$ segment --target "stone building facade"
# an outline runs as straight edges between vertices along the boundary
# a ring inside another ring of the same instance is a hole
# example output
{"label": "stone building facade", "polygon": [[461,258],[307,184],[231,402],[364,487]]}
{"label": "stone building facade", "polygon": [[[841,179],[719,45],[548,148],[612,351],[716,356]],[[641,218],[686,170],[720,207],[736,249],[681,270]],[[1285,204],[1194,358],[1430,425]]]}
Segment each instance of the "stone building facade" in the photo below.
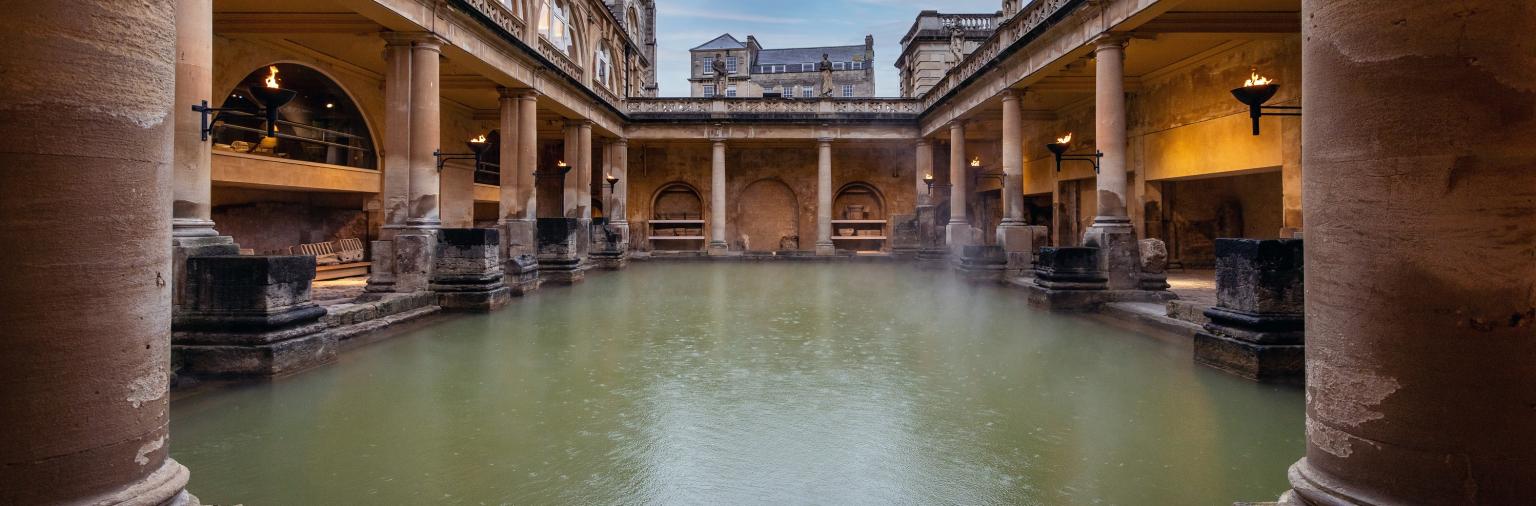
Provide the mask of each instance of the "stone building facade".
{"label": "stone building facade", "polygon": [[[367,239],[372,293],[432,297],[442,250],[458,280],[500,298],[502,273],[572,283],[596,264],[593,253],[740,257],[770,250],[795,256],[924,255],[969,261],[998,248],[1027,264],[1035,227],[1044,227],[1051,247],[1089,246],[1100,261],[1079,266],[1115,294],[1138,292],[1137,240],[1160,237],[1185,262],[1198,264],[1221,236],[1306,237],[1307,454],[1290,471],[1289,504],[1420,503],[1519,504],[1536,494],[1536,450],[1516,442],[1536,431],[1530,407],[1536,279],[1530,256],[1536,211],[1536,126],[1531,79],[1534,12],[1519,1],[1276,0],[1232,2],[1157,0],[1008,0],[992,32],[934,79],[903,87],[911,97],[774,99],[740,87],[736,97],[655,98],[655,8],[647,0],[354,0],[322,13],[301,2],[269,2],[258,12],[204,0],[19,2],[13,14],[35,25],[0,33],[3,46],[30,49],[0,53],[0,166],[0,239],[7,244],[0,304],[8,352],[0,355],[0,370],[14,393],[0,400],[0,503],[183,504],[189,472],[168,454],[168,385],[184,287],[179,276],[195,256],[265,266],[306,319],[315,316],[302,288],[313,256],[233,255],[266,237]],[[241,106],[214,119],[207,139],[193,106],[233,104],[259,94],[267,77],[296,94],[272,123]],[[1279,84],[1267,107],[1306,107],[1300,117],[1238,104],[1230,93],[1261,75]],[[762,50],[752,38],[734,50],[743,84],[756,81]]]}
{"label": "stone building facade", "polygon": [[918,97],[925,93],[966,55],[973,51],[995,31],[999,22],[1003,19],[1003,12],[989,13],[956,14],[942,13],[932,10],[925,10],[919,13],[913,24],[900,41],[902,50],[894,64],[899,69],[900,97]]}
{"label": "stone building facade", "polygon": [[[772,97],[813,99],[825,96],[835,98],[874,97],[875,91],[873,37],[867,35],[863,45],[773,49],[764,49],[754,36],[749,35],[744,43],[727,33],[689,50],[691,68],[689,80],[691,97]],[[723,78],[717,72],[716,60],[722,61],[727,75]],[[830,82],[825,82],[822,70],[823,65],[831,70]]]}

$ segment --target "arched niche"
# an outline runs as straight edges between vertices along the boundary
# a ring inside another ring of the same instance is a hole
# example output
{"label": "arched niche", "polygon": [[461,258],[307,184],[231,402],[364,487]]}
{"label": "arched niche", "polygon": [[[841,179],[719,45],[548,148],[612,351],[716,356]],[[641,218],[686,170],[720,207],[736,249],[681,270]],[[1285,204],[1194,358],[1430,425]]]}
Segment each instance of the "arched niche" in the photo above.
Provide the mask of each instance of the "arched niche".
{"label": "arched niche", "polygon": [[[262,66],[252,71],[231,90],[219,107],[232,110],[219,113],[213,118],[211,137],[214,150],[252,154],[284,159],[377,170],[378,163],[373,134],[363,113],[351,95],[331,77],[317,69],[298,63],[279,62]],[[266,121],[249,92],[251,88],[265,86],[266,79],[273,76],[273,68],[278,86],[298,92],[295,98],[278,110],[277,134],[275,138],[266,138]]]}
{"label": "arched niche", "polygon": [[[832,208],[833,219],[842,220],[886,220],[885,200],[880,192],[872,185],[862,182],[853,182],[846,184],[837,191]],[[865,213],[862,217],[851,213],[855,206],[862,207]]]}
{"label": "arched niche", "polygon": [[799,207],[797,197],[791,187],[778,178],[763,178],[748,184],[736,199],[736,214],[732,217],[736,227],[736,233],[742,249],[748,251],[783,251],[798,250],[802,241],[799,230]]}
{"label": "arched niche", "polygon": [[648,222],[650,244],[653,250],[701,250],[705,244],[707,216],[701,194],[695,187],[683,182],[670,182],[659,187],[651,198],[651,216]]}

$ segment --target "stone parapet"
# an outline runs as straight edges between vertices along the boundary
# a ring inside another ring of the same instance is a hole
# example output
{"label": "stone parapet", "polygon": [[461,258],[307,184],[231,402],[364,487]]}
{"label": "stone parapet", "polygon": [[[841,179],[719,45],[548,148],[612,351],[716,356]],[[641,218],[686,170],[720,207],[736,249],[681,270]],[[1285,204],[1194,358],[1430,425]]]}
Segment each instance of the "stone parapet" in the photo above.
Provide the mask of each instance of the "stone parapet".
{"label": "stone parapet", "polygon": [[200,377],[275,376],[287,374],[332,361],[336,353],[335,340],[320,320],[327,312],[310,301],[311,285],[315,272],[315,261],[313,256],[211,256],[189,258],[187,262],[187,295],[182,312],[173,319],[173,354],[182,374]]}
{"label": "stone parapet", "polygon": [[1195,338],[1195,361],[1256,381],[1300,382],[1304,368],[1304,298],[1302,241],[1298,239],[1217,239],[1216,246],[1217,305],[1203,312],[1209,320]]}
{"label": "stone parapet", "polygon": [[626,267],[628,263],[628,243],[626,239],[627,226],[609,223],[606,218],[594,218],[590,226],[591,248],[589,255],[590,260],[594,268],[605,270],[617,270]]}
{"label": "stone parapet", "polygon": [[968,245],[961,248],[961,254],[956,258],[955,265],[956,271],[962,276],[971,281],[999,281],[1003,279],[1007,264],[1007,257],[1002,246],[990,245]]}
{"label": "stone parapet", "polygon": [[918,216],[914,214],[893,214],[890,218],[890,235],[891,255],[896,258],[907,259],[916,259],[921,246]]}

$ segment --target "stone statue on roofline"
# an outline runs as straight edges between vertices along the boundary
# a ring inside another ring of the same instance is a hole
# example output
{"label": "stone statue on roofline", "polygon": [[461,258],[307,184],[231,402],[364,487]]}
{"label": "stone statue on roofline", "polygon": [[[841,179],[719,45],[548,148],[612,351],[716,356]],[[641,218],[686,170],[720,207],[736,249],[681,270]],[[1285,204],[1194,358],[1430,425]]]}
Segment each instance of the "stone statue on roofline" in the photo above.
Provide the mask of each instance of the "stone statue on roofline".
{"label": "stone statue on roofline", "polygon": [[729,78],[729,72],[726,64],[724,55],[717,53],[712,65],[712,69],[715,76],[716,96],[721,97],[726,96],[726,88]]}
{"label": "stone statue on roofline", "polygon": [[950,49],[954,64],[958,64],[965,57],[965,30],[957,23],[950,28]]}
{"label": "stone statue on roofline", "polygon": [[820,97],[829,97],[833,96],[833,67],[828,54],[824,53],[821,61],[818,66],[820,74]]}

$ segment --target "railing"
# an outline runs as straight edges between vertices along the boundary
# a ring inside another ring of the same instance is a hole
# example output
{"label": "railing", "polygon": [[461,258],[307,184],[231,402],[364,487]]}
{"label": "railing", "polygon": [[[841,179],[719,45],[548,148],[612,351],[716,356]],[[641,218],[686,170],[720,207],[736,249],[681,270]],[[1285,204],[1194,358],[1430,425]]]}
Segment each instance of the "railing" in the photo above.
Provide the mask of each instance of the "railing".
{"label": "railing", "polygon": [[997,26],[997,19],[995,15],[991,14],[940,14],[940,21],[943,27],[948,29],[957,27],[966,30],[994,30]]}
{"label": "railing", "polygon": [[845,118],[880,119],[911,119],[921,112],[921,104],[918,100],[897,98],[758,98],[754,97],[732,98],[647,98],[631,97],[627,103],[627,112],[633,116],[681,119],[690,118],[773,120],[795,120],[812,119],[833,120]]}
{"label": "railing", "polygon": [[558,48],[542,36],[536,36],[538,43],[537,47],[542,56],[543,56],[566,74],[580,82],[583,71],[566,53]]}
{"label": "railing", "polygon": [[939,82],[922,97],[924,109],[931,108],[941,99],[960,87],[963,83],[987,67],[1003,51],[1043,26],[1059,12],[1082,0],[1035,0],[1016,15],[1002,23],[997,30],[974,51],[968,55],[958,64],[949,70],[944,79]]}

